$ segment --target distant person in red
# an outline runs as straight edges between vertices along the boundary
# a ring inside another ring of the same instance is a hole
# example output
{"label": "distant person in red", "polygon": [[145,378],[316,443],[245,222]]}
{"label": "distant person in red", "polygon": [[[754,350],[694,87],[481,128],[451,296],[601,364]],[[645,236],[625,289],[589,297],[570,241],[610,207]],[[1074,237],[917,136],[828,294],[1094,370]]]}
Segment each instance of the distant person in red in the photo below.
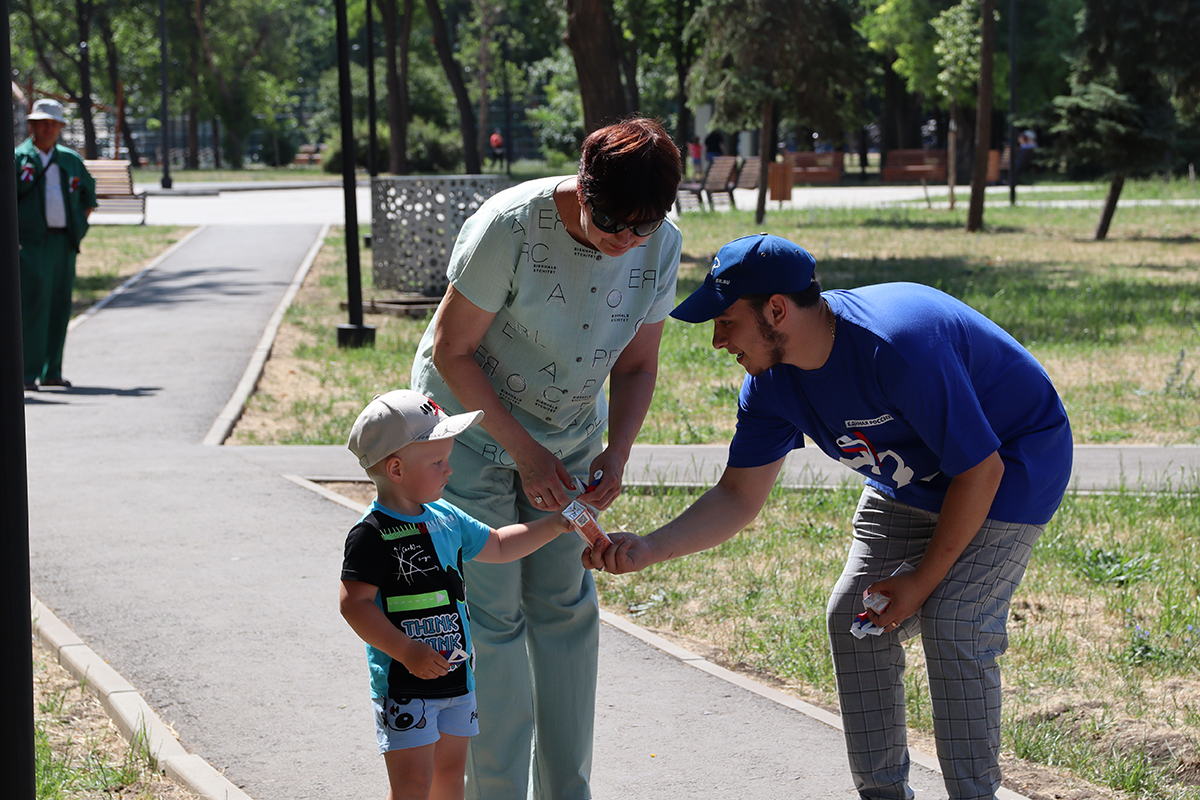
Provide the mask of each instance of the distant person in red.
{"label": "distant person in red", "polygon": [[698,136],[694,136],[692,141],[689,145],[689,153],[691,160],[693,177],[700,177],[703,173],[703,147]]}
{"label": "distant person in red", "polygon": [[499,129],[495,129],[491,135],[489,141],[493,163],[498,164],[504,160],[504,141]]}

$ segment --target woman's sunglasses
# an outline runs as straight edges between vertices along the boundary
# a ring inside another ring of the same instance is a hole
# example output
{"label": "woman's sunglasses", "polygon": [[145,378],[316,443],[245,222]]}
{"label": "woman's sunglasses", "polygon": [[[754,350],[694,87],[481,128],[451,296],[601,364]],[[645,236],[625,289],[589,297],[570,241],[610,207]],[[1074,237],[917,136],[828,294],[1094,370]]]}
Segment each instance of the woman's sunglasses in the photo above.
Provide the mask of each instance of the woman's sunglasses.
{"label": "woman's sunglasses", "polygon": [[621,222],[604,212],[596,208],[593,201],[588,200],[592,222],[600,231],[609,234],[615,234],[627,229],[631,230],[636,237],[648,237],[658,230],[665,221],[665,217],[649,222],[641,223],[631,226]]}

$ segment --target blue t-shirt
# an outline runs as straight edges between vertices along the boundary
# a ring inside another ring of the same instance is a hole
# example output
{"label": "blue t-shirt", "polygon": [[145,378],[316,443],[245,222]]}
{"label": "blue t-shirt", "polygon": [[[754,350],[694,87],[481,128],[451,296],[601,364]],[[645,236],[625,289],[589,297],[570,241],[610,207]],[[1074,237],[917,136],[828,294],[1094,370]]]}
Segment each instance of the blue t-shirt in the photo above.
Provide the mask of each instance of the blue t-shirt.
{"label": "blue t-shirt", "polygon": [[823,293],[838,321],[832,353],[824,365],[812,371],[779,364],[757,377],[747,376],[740,393],[737,429],[730,447],[729,467],[768,465],[803,445],[806,434],[824,453],[866,476],[867,483],[900,502],[939,513],[951,478],[973,467],[998,451],[1006,470],[988,517],[1010,523],[1045,524],[1057,509],[1069,480],[1074,449],[1068,419],[1059,397],[1042,367],[1015,339],[983,315],[938,290],[916,284],[892,283]]}
{"label": "blue t-shirt", "polygon": [[372,696],[381,698],[446,697],[460,696],[474,689],[474,653],[471,643],[461,564],[476,557],[487,543],[491,528],[475,520],[443,500],[425,504],[421,516],[402,516],[375,501],[347,536],[341,579],[366,583],[379,588],[376,601],[391,623],[411,637],[447,654],[459,647],[470,655],[467,661],[453,667],[445,676],[431,680],[419,679],[381,650],[367,644]]}

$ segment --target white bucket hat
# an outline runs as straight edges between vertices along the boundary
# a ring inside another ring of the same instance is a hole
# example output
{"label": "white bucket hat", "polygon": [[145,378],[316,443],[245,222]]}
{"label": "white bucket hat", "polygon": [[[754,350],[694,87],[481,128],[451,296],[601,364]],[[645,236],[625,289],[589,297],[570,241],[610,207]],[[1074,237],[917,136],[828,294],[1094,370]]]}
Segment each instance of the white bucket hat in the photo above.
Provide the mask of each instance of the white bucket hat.
{"label": "white bucket hat", "polygon": [[31,113],[27,116],[27,120],[31,121],[36,120],[52,120],[64,124],[66,123],[63,105],[54,99],[38,99],[34,104]]}

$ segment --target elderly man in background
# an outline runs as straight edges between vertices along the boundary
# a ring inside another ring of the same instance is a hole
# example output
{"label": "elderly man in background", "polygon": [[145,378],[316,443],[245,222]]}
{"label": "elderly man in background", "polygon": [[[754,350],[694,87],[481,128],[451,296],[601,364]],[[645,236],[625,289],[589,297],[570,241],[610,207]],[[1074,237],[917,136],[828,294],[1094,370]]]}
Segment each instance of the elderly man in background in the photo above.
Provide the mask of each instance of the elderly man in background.
{"label": "elderly man in background", "polygon": [[70,315],[77,252],[88,227],[88,218],[97,205],[95,182],[78,153],[57,143],[65,123],[63,106],[53,99],[36,100],[28,119],[30,137],[14,149],[17,185],[23,342],[24,391],[37,391],[40,386],[70,387],[71,383],[62,377],[63,352]]}

